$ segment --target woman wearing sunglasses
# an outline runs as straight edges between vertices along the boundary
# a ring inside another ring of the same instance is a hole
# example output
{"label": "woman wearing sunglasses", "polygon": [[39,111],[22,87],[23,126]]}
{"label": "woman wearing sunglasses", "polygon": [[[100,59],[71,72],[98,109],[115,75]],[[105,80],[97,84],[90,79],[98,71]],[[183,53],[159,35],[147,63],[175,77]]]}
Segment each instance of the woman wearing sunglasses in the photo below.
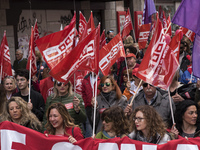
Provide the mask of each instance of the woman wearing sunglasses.
{"label": "woman wearing sunglasses", "polygon": [[144,105],[136,108],[131,115],[130,120],[130,129],[131,133],[129,135],[130,138],[134,140],[138,140],[144,142],[152,143],[157,144],[162,144],[166,143],[171,140],[171,138],[169,134],[167,133],[164,122],[160,116],[152,106]]}
{"label": "woman wearing sunglasses", "polygon": [[[110,107],[113,106],[119,106],[123,109],[125,108],[127,104],[127,100],[125,96],[124,95],[123,96],[119,87],[115,81],[111,76],[103,76],[101,79],[100,83],[98,87],[98,88],[100,91],[99,95],[97,97],[96,108],[96,122],[95,120],[96,126],[96,133],[98,133],[101,129],[102,125],[102,121],[100,117],[100,116],[105,109]],[[93,97],[91,102],[92,104],[93,107],[95,103],[95,98]]]}
{"label": "woman wearing sunglasses", "polygon": [[104,111],[103,112],[101,118],[103,122],[102,131],[101,131],[97,134],[95,138],[102,139],[108,139],[118,137],[123,138],[121,137],[127,136],[127,135],[129,131],[128,126],[128,121],[126,117],[122,108],[117,106],[113,106],[113,107],[108,108]]}
{"label": "woman wearing sunglasses", "polygon": [[69,142],[74,143],[78,141],[79,140],[83,139],[83,136],[80,129],[77,125],[74,124],[74,120],[70,115],[64,104],[58,103],[53,103],[55,104],[51,104],[48,109],[46,115],[47,119],[47,123],[45,126],[47,130],[44,132],[45,136],[54,135],[59,136],[68,137]]}
{"label": "woman wearing sunglasses", "polygon": [[[86,121],[86,117],[85,110],[83,104],[83,100],[81,96],[79,94],[75,93],[72,92],[72,85],[70,81],[67,83],[63,83],[56,80],[54,82],[54,90],[53,88],[54,93],[53,95],[48,97],[46,103],[45,107],[45,111],[46,113],[48,108],[51,104],[59,102],[63,104],[64,104],[68,111],[70,115],[74,120],[74,122],[75,124],[80,126],[81,129],[81,123],[83,123]],[[46,119],[47,120],[46,116],[44,114],[43,123],[43,127],[46,123]]]}

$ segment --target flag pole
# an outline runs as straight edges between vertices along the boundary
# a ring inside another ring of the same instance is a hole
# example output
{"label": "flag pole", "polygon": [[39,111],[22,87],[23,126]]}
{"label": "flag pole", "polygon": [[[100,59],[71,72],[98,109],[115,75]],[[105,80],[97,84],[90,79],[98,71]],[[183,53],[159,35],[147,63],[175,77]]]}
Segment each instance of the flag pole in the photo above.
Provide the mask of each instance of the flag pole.
{"label": "flag pole", "polygon": [[96,114],[96,110],[97,106],[96,108],[97,101],[96,103],[97,93],[97,83],[98,75],[96,75],[96,79],[95,92],[95,97],[94,110],[93,124],[93,131],[92,135],[94,138],[95,132],[95,128]]}
{"label": "flag pole", "polygon": [[165,36],[168,31],[171,25],[171,21],[167,29],[164,34]]}
{"label": "flag pole", "polygon": [[125,58],[125,62],[127,73],[128,81],[130,81],[130,79],[128,69],[126,57]]}
{"label": "flag pole", "polygon": [[171,114],[173,125],[175,123],[173,111],[172,105],[172,101],[169,90],[169,86],[168,89],[168,93],[170,106]]}
{"label": "flag pole", "polygon": [[142,81],[141,79],[140,82],[136,90],[134,95],[131,100],[130,105],[132,105],[134,99],[137,94],[138,91],[141,85]]}
{"label": "flag pole", "polygon": [[[3,52],[1,52],[1,65],[0,63],[1,67],[0,78],[0,84],[2,80],[2,76],[3,72],[2,74],[3,70],[3,66],[2,62],[3,62],[4,48],[3,48]],[[4,46],[5,48],[5,41],[3,37],[2,41],[4,42]],[[4,30],[4,36],[6,36],[6,30]],[[1,51],[2,51],[2,50],[1,49]]]}

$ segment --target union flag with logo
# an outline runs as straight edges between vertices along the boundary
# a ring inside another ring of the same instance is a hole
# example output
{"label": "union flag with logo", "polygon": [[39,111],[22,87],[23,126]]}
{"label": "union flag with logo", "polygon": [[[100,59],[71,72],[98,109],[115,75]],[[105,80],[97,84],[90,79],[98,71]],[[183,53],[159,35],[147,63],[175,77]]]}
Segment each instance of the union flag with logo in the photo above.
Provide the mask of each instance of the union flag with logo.
{"label": "union flag with logo", "polygon": [[139,49],[144,49],[147,43],[147,42],[149,35],[151,26],[150,22],[149,24],[144,24],[140,27],[139,32],[139,37],[138,41]]}

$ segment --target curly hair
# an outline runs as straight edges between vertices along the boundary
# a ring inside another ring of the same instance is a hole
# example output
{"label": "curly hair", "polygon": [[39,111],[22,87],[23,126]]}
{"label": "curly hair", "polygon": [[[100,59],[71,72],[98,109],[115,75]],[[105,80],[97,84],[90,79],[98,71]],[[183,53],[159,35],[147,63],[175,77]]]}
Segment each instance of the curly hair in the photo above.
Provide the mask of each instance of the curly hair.
{"label": "curly hair", "polygon": [[147,126],[146,126],[148,134],[146,138],[149,140],[152,136],[154,139],[157,135],[157,133],[160,134],[161,138],[163,138],[166,132],[166,126],[164,122],[161,117],[152,106],[146,105],[142,105],[144,106],[140,106],[136,108],[133,112],[130,117],[130,132],[135,131],[137,131],[136,124],[135,126],[135,121],[132,119],[136,117],[136,113],[140,111],[141,112],[142,112],[146,121]]}
{"label": "curly hair", "polygon": [[[112,122],[113,122],[113,126],[112,128],[113,130],[116,134],[118,136],[125,134],[128,134],[129,132],[128,124],[128,120],[124,113],[123,109],[121,107],[117,106],[113,106],[113,107],[108,108],[103,111],[101,118],[102,120],[106,120],[106,119]],[[103,131],[103,126],[102,129]]]}
{"label": "curly hair", "polygon": [[[54,81],[54,85],[53,92],[52,99],[56,99],[54,98],[58,97],[59,93],[56,87],[56,85],[58,81],[56,80]],[[70,81],[66,84],[68,84],[68,90],[69,96],[73,95],[72,86],[71,82]]]}
{"label": "curly hair", "polygon": [[99,82],[98,88],[101,92],[102,90],[101,83],[104,83],[106,79],[110,79],[111,82],[113,87],[115,88],[112,90],[116,91],[116,94],[119,101],[120,97],[121,99],[122,93],[119,87],[113,77],[109,75],[105,76],[104,75],[101,79],[100,84]]}
{"label": "curly hair", "polygon": [[[52,109],[56,109],[59,113],[61,116],[63,120],[63,128],[65,129],[67,127],[76,127],[78,126],[74,124],[74,120],[70,115],[64,104],[60,103],[54,103],[50,105],[48,109],[46,114],[47,120],[47,122],[45,126],[47,130],[48,133],[54,135],[55,135],[56,130],[52,125],[49,120],[49,116],[50,112]],[[67,135],[69,135],[66,132],[64,133]]]}
{"label": "curly hair", "polygon": [[8,120],[9,121],[13,121],[9,113],[9,104],[12,102],[16,102],[16,104],[20,107],[22,116],[21,117],[20,122],[19,124],[23,126],[24,125],[30,121],[30,126],[33,130],[34,129],[38,131],[41,131],[42,125],[40,121],[38,119],[35,114],[34,114],[29,110],[27,106],[27,102],[25,101],[20,97],[11,97],[11,99],[7,101],[6,108],[7,111],[4,112],[8,114],[6,115],[7,114],[2,114],[2,116],[5,116],[3,120],[2,121]]}
{"label": "curly hair", "polygon": [[183,117],[188,108],[188,107],[192,106],[196,106],[196,107],[198,111],[198,106],[194,101],[190,100],[185,100],[179,103],[178,104],[176,108],[175,114],[175,118],[176,126],[179,132],[180,135],[183,131],[182,130],[183,121]]}

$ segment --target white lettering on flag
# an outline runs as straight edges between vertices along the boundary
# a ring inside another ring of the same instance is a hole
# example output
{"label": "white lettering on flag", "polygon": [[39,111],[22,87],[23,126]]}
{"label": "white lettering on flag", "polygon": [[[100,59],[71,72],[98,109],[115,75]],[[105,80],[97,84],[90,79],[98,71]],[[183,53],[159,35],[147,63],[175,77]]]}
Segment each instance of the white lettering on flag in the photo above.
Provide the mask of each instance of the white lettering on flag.
{"label": "white lettering on flag", "polygon": [[99,145],[98,150],[119,150],[118,145],[115,143],[99,143]]}
{"label": "white lettering on flag", "polygon": [[176,150],[199,150],[197,145],[185,144],[179,144],[178,143],[177,148]]}

